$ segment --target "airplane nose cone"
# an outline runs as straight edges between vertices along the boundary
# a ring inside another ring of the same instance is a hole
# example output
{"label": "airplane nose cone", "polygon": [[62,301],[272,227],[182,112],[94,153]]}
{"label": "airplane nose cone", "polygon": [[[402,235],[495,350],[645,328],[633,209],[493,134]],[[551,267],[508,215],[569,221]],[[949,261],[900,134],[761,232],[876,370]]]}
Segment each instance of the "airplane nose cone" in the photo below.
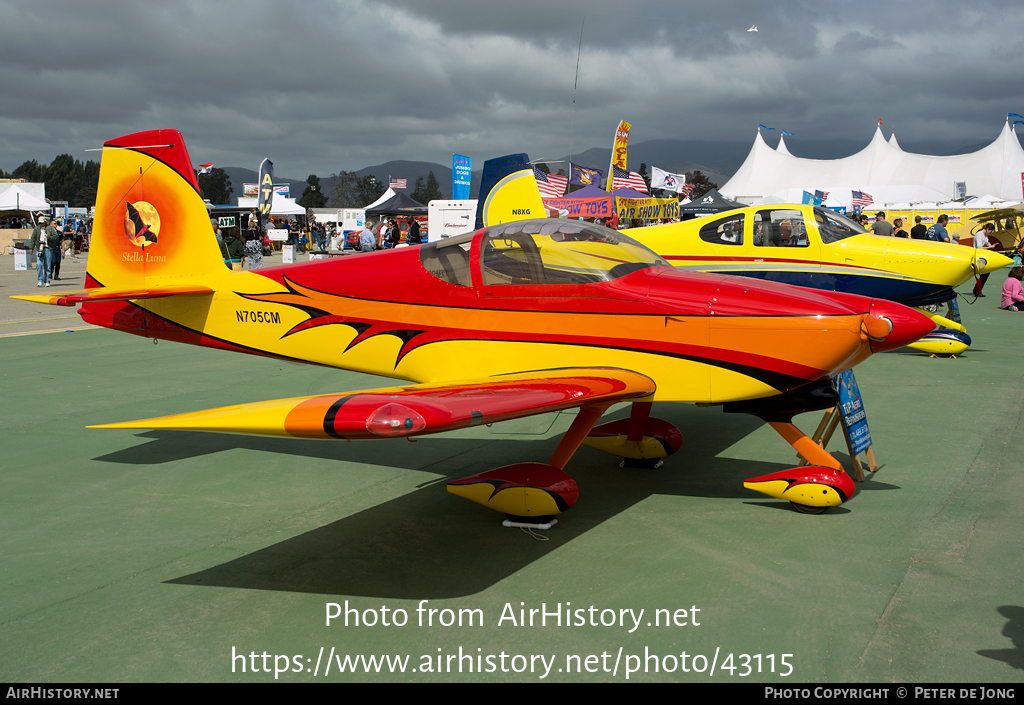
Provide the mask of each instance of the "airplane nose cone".
{"label": "airplane nose cone", "polygon": [[989,273],[1013,264],[1013,259],[997,252],[975,249],[974,266],[975,272],[979,275],[985,273]]}
{"label": "airplane nose cone", "polygon": [[877,353],[897,349],[914,342],[936,329],[934,322],[926,316],[911,308],[898,303],[882,299],[873,299],[863,327],[869,338],[872,352]]}

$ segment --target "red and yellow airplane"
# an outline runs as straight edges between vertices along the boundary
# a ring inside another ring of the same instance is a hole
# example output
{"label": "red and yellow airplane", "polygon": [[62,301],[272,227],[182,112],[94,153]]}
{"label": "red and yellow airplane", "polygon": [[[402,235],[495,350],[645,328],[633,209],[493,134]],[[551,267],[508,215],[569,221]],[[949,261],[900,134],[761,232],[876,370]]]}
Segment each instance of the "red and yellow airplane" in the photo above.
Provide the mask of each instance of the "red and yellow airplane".
{"label": "red and yellow airplane", "polygon": [[[792,413],[825,406],[817,395],[830,374],[850,368],[874,353],[902,346],[933,330],[933,322],[898,303],[852,295],[829,295],[784,285],[679,270],[630,238],[598,226],[565,220],[531,219],[487,227],[466,235],[414,247],[253,271],[232,271],[224,266],[181,134],[159,129],[110,140],[104,147],[86,290],[18,299],[80,307],[86,322],[137,335],[393,377],[404,382],[393,387],[283,399],[102,426],[108,428],[196,430],[319,439],[363,439],[422,435],[559,410],[579,408],[579,413],[547,463],[521,463],[449,483],[449,490],[525,523],[542,524],[574,504],[579,490],[563,468],[582,442],[627,459],[658,459],[679,448],[679,430],[648,415],[654,401],[735,405],[765,418],[814,465],[748,481],[762,491],[816,512],[850,498],[854,486],[839,464],[792,426]],[[630,418],[594,427],[611,404],[632,401]]]}

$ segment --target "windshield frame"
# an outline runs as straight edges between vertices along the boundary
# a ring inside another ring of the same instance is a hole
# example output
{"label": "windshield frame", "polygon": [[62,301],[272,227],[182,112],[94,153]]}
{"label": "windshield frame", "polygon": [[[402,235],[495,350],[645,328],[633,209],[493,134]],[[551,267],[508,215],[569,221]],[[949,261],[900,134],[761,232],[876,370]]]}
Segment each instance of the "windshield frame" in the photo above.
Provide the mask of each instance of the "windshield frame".
{"label": "windshield frame", "polygon": [[[869,233],[860,224],[834,211],[819,207],[814,207],[815,223],[823,244],[830,244],[841,241],[853,236]],[[833,219],[841,226],[845,227],[846,232],[833,228],[827,223],[827,219]]]}

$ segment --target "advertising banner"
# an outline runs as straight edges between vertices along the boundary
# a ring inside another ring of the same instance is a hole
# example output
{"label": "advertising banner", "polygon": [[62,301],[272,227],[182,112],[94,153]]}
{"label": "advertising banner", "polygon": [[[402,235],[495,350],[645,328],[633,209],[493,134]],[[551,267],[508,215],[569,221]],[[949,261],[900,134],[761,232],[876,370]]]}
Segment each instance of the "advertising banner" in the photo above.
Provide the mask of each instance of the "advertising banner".
{"label": "advertising banner", "polygon": [[568,218],[613,218],[615,214],[614,197],[602,198],[579,198],[565,197],[556,199],[544,199],[545,206],[567,211]]}
{"label": "advertising banner", "polygon": [[853,371],[848,369],[833,380],[838,384],[838,390],[840,397],[840,408],[842,424],[852,450],[855,455],[865,451],[872,445],[870,433],[861,395]]}
{"label": "advertising banner", "polygon": [[618,166],[620,169],[627,170],[627,146],[631,124],[621,120],[616,130],[608,173],[610,179],[613,172],[613,167]]}
{"label": "advertising banner", "polygon": [[273,165],[269,158],[262,161],[259,171],[259,179],[258,208],[262,216],[269,217],[271,209],[274,191],[273,178]]}
{"label": "advertising banner", "polygon": [[470,157],[455,154],[453,155],[452,178],[452,200],[468,200],[470,197],[470,190],[472,174],[472,162]]}
{"label": "advertising banner", "polygon": [[650,198],[646,199],[616,198],[616,210],[620,221],[635,219],[648,220],[667,218],[677,218],[679,214],[679,203],[674,199],[666,199]]}
{"label": "advertising banner", "polygon": [[[259,194],[259,185],[254,183],[245,183],[243,186],[243,197],[250,198],[257,198]],[[288,184],[273,185],[274,194],[286,197],[290,197],[290,185]]]}

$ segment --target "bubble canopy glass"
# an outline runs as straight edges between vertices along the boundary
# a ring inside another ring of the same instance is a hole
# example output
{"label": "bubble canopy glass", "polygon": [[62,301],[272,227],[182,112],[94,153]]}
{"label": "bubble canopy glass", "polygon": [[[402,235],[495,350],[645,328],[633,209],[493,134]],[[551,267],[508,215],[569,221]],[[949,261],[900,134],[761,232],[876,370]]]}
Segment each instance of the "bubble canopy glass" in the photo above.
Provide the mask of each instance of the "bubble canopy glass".
{"label": "bubble canopy glass", "polygon": [[489,227],[481,235],[479,262],[469,263],[473,240],[478,234],[474,233],[427,244],[421,250],[421,262],[430,273],[449,282],[466,286],[470,285],[469,267],[479,267],[482,285],[549,285],[590,283],[613,280],[640,269],[669,263],[647,248],[621,233],[595,224],[572,221],[544,219],[518,221]]}

